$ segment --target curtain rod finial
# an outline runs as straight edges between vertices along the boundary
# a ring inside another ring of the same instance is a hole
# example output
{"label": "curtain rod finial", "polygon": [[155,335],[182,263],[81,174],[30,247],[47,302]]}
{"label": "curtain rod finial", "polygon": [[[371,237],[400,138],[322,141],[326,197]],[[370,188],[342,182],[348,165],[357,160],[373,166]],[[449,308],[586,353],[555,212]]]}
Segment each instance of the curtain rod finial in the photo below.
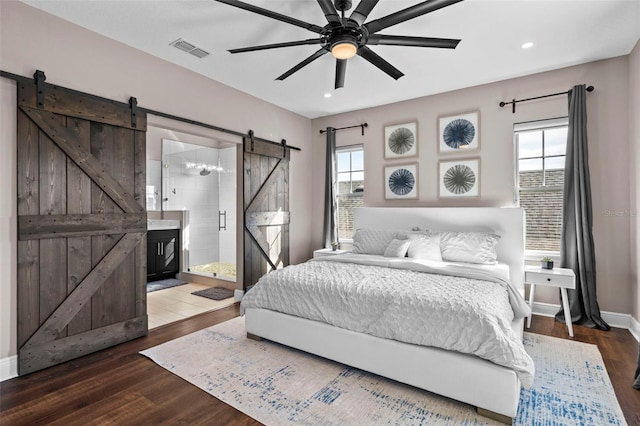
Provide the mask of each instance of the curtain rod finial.
{"label": "curtain rod finial", "polygon": [[587,87],[586,90],[586,91],[591,92],[595,90],[593,89],[595,89],[593,85],[591,85]]}

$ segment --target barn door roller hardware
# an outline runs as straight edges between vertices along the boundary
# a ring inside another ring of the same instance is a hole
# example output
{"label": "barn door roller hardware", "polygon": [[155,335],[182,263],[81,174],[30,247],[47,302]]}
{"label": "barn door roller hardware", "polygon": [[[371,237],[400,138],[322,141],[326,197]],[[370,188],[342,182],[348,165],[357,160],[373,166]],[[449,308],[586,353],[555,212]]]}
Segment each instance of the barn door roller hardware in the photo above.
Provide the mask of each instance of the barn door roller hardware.
{"label": "barn door roller hardware", "polygon": [[137,98],[133,97],[129,97],[129,104],[131,111],[131,123],[132,127],[136,127],[137,104]]}
{"label": "barn door roller hardware", "polygon": [[46,78],[46,76],[44,72],[40,70],[36,70],[33,76],[36,85],[37,93],[37,106],[40,110],[44,108],[44,85]]}
{"label": "barn door roller hardware", "polygon": [[254,134],[253,130],[249,130],[248,135],[250,139],[251,143],[251,150],[253,153],[254,149]]}

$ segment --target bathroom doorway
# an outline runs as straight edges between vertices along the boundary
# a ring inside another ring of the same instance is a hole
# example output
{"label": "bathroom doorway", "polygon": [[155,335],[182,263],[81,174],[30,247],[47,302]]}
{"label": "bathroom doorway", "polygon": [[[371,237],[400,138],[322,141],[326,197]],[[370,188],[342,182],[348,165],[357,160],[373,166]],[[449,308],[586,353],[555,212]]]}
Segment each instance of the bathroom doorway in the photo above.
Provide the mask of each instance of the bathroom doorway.
{"label": "bathroom doorway", "polygon": [[[237,278],[238,224],[238,156],[242,148],[241,139],[197,126],[151,116],[147,136],[147,192],[148,236],[153,239],[155,230],[175,229],[178,234],[172,261],[176,262],[175,273],[167,280],[169,287],[157,289],[158,281],[148,280],[147,305],[149,329],[208,311],[222,308],[235,302],[234,293],[239,284]],[[148,241],[148,254],[160,253],[160,263],[164,265],[169,246],[156,246]]]}

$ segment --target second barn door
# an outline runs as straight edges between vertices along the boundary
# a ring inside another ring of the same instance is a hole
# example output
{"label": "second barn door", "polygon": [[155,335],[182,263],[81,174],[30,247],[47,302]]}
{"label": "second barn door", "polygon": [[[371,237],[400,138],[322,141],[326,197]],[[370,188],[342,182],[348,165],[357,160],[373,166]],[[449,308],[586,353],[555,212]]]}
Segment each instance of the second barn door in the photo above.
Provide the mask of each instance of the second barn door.
{"label": "second barn door", "polygon": [[261,276],[270,271],[289,265],[289,171],[290,149],[284,144],[280,145],[247,137],[244,141],[244,289],[255,284]]}

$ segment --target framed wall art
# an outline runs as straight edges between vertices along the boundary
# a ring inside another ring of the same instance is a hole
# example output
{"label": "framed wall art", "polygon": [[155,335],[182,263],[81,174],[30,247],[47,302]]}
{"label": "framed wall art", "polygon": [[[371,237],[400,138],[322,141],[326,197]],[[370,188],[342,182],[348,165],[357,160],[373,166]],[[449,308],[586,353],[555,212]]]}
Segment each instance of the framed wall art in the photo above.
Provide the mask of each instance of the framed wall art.
{"label": "framed wall art", "polygon": [[442,117],[439,118],[438,127],[439,153],[444,153],[466,151],[479,149],[480,138],[479,117],[479,111],[472,112]]}
{"label": "framed wall art", "polygon": [[417,125],[416,121],[399,125],[386,126],[384,130],[384,140],[385,146],[384,153],[385,159],[403,158],[417,156],[418,152]]}
{"label": "framed wall art", "polygon": [[418,199],[418,163],[412,163],[410,164],[388,166],[384,168],[385,190],[385,199]]}
{"label": "framed wall art", "polygon": [[460,198],[479,197],[480,193],[480,158],[473,159],[439,161],[439,198]]}

